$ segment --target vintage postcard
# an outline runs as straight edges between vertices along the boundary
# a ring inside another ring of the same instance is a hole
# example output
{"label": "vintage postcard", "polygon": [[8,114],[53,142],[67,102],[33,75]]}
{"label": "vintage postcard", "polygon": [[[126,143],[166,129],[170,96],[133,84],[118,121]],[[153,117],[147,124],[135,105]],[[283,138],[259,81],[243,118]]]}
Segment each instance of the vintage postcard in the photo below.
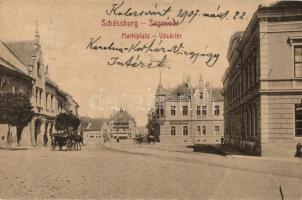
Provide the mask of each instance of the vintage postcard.
{"label": "vintage postcard", "polygon": [[175,199],[256,199],[302,199],[302,1],[258,0],[28,0],[0,0],[0,199]]}

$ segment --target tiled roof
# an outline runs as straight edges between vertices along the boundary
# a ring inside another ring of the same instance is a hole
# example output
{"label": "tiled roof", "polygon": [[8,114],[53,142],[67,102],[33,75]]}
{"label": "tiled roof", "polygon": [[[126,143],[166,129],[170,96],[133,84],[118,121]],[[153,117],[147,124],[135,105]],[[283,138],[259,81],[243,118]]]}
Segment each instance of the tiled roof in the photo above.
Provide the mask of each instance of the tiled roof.
{"label": "tiled roof", "polygon": [[186,83],[184,83],[180,84],[176,89],[173,89],[175,90],[171,93],[177,96],[179,96],[179,94],[183,94],[185,96],[189,96],[191,95],[191,91]]}
{"label": "tiled roof", "polygon": [[57,84],[51,79],[47,76],[45,78],[45,82],[51,85],[56,88],[58,93],[59,93],[63,96],[69,97],[71,101],[72,101],[77,105],[79,105],[73,98],[70,94],[63,90],[57,85],[59,84]]}
{"label": "tiled roof", "polygon": [[164,93],[167,95],[171,94],[175,89],[176,88],[164,88]]}
{"label": "tiled roof", "polygon": [[80,120],[81,120],[80,129],[83,130],[101,130],[102,126],[102,122],[103,123],[108,121],[108,119],[95,118],[84,117],[81,117]]}
{"label": "tiled roof", "polygon": [[[25,41],[16,41],[6,42],[4,43],[0,41],[0,59],[1,63],[3,63],[2,59],[12,65],[14,65],[10,67],[12,68],[15,66],[15,71],[21,72],[25,75],[29,76],[28,73],[27,67],[29,66],[33,66],[35,61],[36,53],[36,41],[34,40],[29,40]],[[71,95],[64,91],[59,88],[57,84],[48,77],[46,75],[46,83],[50,84],[50,85],[54,86],[61,95],[71,97]],[[79,104],[73,100],[77,105]]]}
{"label": "tiled roof", "polygon": [[222,89],[220,88],[212,88],[212,95],[215,101],[223,101],[224,99],[223,95],[222,94]]}
{"label": "tiled roof", "polygon": [[185,101],[190,101],[191,91],[186,84],[187,83],[183,83],[178,86],[179,87],[173,88],[164,89],[167,101],[178,101],[180,100]]}
{"label": "tiled roof", "polygon": [[6,42],[7,47],[8,47],[13,54],[25,65],[27,66],[31,65],[33,66],[36,54],[35,41],[33,40],[29,40],[31,41],[22,41]]}
{"label": "tiled roof", "polygon": [[58,85],[47,76],[45,78],[46,83],[47,83],[57,88],[58,88]]}
{"label": "tiled roof", "polygon": [[116,112],[111,116],[110,121],[121,121],[125,122],[129,121],[133,121],[135,122],[134,118],[125,110],[121,109],[120,110]]}
{"label": "tiled roof", "polygon": [[[191,89],[192,89],[192,93],[193,92],[198,89],[200,90],[202,88],[189,88],[186,84],[187,83],[183,83],[178,86],[179,87],[173,88],[164,89],[167,101],[176,101],[180,100],[185,101],[190,101],[191,97]],[[222,88],[208,88],[209,92],[211,92],[213,97],[215,101],[223,101],[224,99],[223,95],[222,94]],[[183,96],[179,95],[182,94]]]}
{"label": "tiled roof", "polygon": [[22,74],[23,75],[30,77],[28,74],[28,72],[26,66],[23,65],[16,57],[7,47],[4,43],[0,41],[0,55],[1,65],[3,65],[5,67]]}

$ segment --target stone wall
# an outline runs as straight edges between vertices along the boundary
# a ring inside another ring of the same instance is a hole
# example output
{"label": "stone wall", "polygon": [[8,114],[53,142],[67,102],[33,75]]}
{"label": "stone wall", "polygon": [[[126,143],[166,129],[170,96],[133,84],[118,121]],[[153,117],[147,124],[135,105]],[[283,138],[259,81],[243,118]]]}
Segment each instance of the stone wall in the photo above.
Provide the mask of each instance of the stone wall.
{"label": "stone wall", "polygon": [[302,97],[302,95],[295,95],[278,94],[274,95],[261,95],[261,132],[262,154],[264,156],[293,157],[297,143],[302,141],[302,137],[295,137],[295,104],[300,104]]}

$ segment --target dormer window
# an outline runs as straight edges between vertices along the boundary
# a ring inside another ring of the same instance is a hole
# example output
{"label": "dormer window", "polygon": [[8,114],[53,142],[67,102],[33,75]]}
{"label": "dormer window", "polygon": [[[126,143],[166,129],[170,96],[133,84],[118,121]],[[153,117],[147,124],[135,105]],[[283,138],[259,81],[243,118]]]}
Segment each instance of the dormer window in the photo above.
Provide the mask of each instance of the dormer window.
{"label": "dormer window", "polygon": [[38,77],[41,77],[41,64],[38,60],[37,65],[37,73]]}

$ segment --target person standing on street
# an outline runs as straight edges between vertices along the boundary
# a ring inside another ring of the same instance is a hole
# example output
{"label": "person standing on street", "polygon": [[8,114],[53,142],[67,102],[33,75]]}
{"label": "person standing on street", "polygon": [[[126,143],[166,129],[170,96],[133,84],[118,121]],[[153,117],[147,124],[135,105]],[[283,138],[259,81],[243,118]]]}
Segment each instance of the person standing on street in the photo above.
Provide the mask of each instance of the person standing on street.
{"label": "person standing on street", "polygon": [[47,134],[45,134],[43,135],[44,147],[47,147],[48,141],[48,139]]}

